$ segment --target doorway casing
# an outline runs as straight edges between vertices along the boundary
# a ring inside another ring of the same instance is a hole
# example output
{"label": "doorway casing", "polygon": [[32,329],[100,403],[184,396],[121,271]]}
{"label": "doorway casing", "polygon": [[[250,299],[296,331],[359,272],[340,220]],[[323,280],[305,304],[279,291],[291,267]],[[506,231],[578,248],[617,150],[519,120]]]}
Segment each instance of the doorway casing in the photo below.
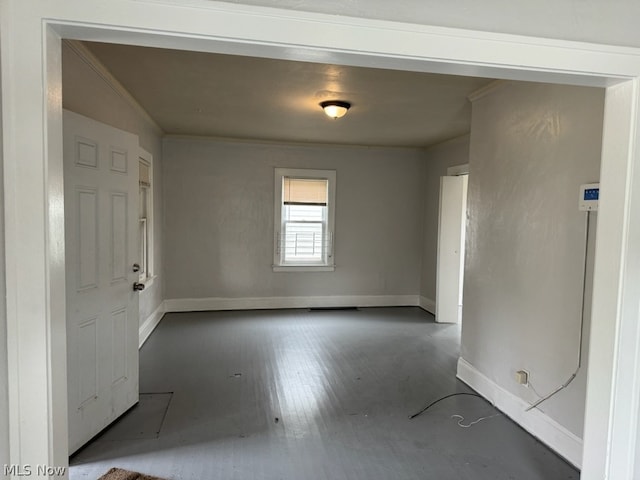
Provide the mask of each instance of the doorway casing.
{"label": "doorway casing", "polygon": [[640,476],[640,454],[637,450],[640,406],[640,329],[638,299],[640,295],[640,222],[631,220],[640,216],[640,169],[634,167],[638,162],[640,57],[638,49],[597,45],[343,17],[198,0],[181,5],[171,0],[113,0],[107,4],[98,0],[7,0],[0,3],[2,78],[3,148],[9,388],[10,462],[15,464],[67,465],[66,378],[63,179],[62,160],[61,38],[67,38],[362,66],[607,87],[604,128],[600,207],[595,266],[593,310],[582,479],[628,479]]}

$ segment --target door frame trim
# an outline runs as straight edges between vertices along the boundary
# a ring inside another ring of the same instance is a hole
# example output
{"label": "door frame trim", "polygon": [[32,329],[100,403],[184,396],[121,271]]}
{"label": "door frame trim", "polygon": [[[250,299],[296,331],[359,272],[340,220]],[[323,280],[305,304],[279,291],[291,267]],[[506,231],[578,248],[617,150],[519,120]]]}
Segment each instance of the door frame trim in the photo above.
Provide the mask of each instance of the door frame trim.
{"label": "door frame trim", "polygon": [[464,163],[466,164],[462,164],[453,166],[447,168],[447,176],[455,176],[468,175],[469,173],[469,163]]}

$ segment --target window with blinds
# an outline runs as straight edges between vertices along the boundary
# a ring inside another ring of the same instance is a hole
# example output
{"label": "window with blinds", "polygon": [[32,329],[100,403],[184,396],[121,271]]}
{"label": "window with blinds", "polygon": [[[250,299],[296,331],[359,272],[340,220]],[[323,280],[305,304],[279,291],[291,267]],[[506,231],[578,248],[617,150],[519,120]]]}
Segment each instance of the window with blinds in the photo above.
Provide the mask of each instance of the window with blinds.
{"label": "window with blinds", "polygon": [[138,253],[139,277],[139,281],[143,283],[149,282],[153,277],[153,212],[152,203],[153,199],[152,186],[152,158],[149,153],[141,149],[139,160],[139,240]]}
{"label": "window with blinds", "polygon": [[333,269],[333,197],[336,171],[276,169],[276,243],[274,267],[329,267]]}

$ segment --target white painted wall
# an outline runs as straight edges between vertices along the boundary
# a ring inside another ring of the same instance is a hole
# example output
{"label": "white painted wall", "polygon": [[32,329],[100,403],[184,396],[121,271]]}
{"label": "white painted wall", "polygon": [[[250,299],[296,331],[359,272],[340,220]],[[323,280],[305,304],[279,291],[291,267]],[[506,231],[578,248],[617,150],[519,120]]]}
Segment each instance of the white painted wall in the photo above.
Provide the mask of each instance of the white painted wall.
{"label": "white painted wall", "polygon": [[[0,465],[9,464],[9,442],[8,399],[7,341],[6,318],[6,306],[5,297],[6,293],[5,284],[5,267],[4,228],[4,185],[2,160],[3,152],[3,133],[0,128]],[[0,124],[2,124],[2,98],[0,98]],[[0,91],[1,89],[1,77],[0,79]]]}
{"label": "white painted wall", "polygon": [[637,26],[637,20],[640,16],[640,3],[634,0],[620,0],[610,4],[599,0],[539,0],[535,2],[515,2],[508,0],[458,0],[454,2],[443,2],[439,0],[403,0],[392,2],[385,0],[331,0],[319,2],[314,0],[227,0],[228,2],[359,17],[505,33],[620,45],[640,46],[640,32]]}
{"label": "white painted wall", "polygon": [[138,135],[141,147],[152,154],[154,166],[153,178],[154,184],[154,260],[157,277],[151,286],[140,293],[140,323],[144,322],[163,300],[162,250],[163,246],[162,231],[162,149],[161,139],[163,132],[137,109],[114,86],[115,79],[106,78],[96,65],[98,61],[94,58],[90,60],[77,49],[65,42],[63,46],[63,107],[70,110],[115,127]]}
{"label": "white painted wall", "polygon": [[[249,143],[204,139],[167,137],[164,142],[164,170],[166,298],[226,298],[373,295],[417,295],[419,291],[423,193],[422,179],[423,152],[417,149],[401,149]],[[274,241],[274,167],[337,169],[335,228],[335,271],[311,273],[272,272]]]}
{"label": "white painted wall", "polygon": [[[522,368],[530,371],[532,384],[543,395],[565,382],[574,370],[577,362],[584,251],[585,214],[577,209],[578,185],[599,180],[604,92],[596,89],[521,83],[509,83],[473,102],[470,149],[469,210],[461,356],[479,372],[504,390],[529,402],[538,398],[513,380],[515,371]],[[585,399],[586,353],[583,348],[584,362],[580,374],[568,388],[540,406],[540,410],[578,437],[582,437]],[[582,345],[588,345],[588,321]],[[586,303],[590,306],[590,290]]]}
{"label": "white painted wall", "polygon": [[469,134],[432,146],[425,151],[425,167],[424,186],[425,192],[424,223],[424,234],[422,258],[420,295],[432,301],[436,300],[437,254],[439,205],[440,177],[447,175],[447,167],[468,163],[469,155]]}

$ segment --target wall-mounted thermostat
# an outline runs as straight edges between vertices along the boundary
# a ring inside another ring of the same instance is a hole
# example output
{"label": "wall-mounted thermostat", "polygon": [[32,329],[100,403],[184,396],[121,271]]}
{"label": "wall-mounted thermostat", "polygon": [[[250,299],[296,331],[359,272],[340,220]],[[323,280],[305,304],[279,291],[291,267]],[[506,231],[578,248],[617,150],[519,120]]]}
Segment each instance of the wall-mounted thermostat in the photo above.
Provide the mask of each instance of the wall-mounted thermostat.
{"label": "wall-mounted thermostat", "polygon": [[593,183],[591,184],[585,184],[580,187],[579,210],[584,211],[598,211],[599,193],[599,183]]}

